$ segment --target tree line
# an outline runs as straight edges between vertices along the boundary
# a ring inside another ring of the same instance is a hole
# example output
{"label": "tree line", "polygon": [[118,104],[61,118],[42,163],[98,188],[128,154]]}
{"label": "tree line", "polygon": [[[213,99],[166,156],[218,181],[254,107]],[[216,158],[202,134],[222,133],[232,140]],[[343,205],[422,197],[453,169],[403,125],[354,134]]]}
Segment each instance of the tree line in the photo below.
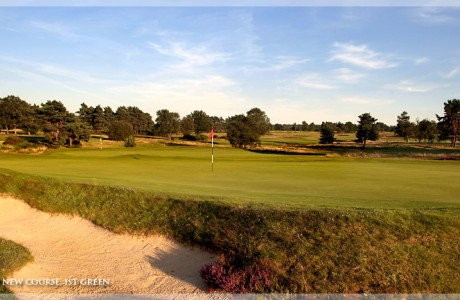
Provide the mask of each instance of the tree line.
{"label": "tree line", "polygon": [[16,96],[11,95],[0,99],[0,126],[7,132],[19,129],[32,134],[43,131],[46,141],[52,144],[59,145],[79,145],[81,140],[88,141],[92,133],[101,134],[108,134],[109,138],[115,140],[125,140],[132,135],[157,135],[171,139],[174,134],[182,133],[184,139],[196,140],[205,139],[206,135],[199,134],[213,130],[217,133],[225,132],[231,146],[244,148],[260,144],[260,136],[267,133],[271,130],[321,131],[320,143],[326,144],[335,142],[335,133],[356,133],[356,141],[362,143],[364,148],[368,140],[378,140],[380,131],[394,131],[396,135],[407,139],[416,138],[420,141],[451,140],[452,146],[456,146],[458,140],[460,100],[449,100],[444,103],[444,116],[436,115],[438,122],[426,119],[419,121],[411,122],[408,113],[404,111],[397,119],[397,125],[392,127],[380,122],[368,113],[359,116],[358,125],[351,122],[342,123],[324,122],[320,125],[304,121],[300,124],[271,124],[269,119],[265,112],[258,108],[253,108],[246,113],[233,116],[224,119],[218,116],[210,116],[202,110],[196,110],[181,118],[178,113],[163,109],[157,111],[155,121],[149,113],[144,112],[136,106],[121,106],[114,110],[110,107],[92,106],[82,103],[78,111],[74,113],[68,111],[62,102],[54,100],[49,100],[39,105],[32,105]]}
{"label": "tree line", "polygon": [[408,143],[410,138],[418,139],[418,141],[433,142],[437,140],[441,141],[446,140],[450,140],[453,147],[456,147],[458,139],[460,120],[460,100],[455,99],[444,102],[444,116],[436,115],[437,121],[427,119],[419,120],[417,118],[415,122],[410,121],[410,115],[404,110],[397,118],[397,124],[395,130],[396,135],[404,138]]}
{"label": "tree line", "polygon": [[[82,103],[78,111],[74,113],[68,111],[62,102],[54,100],[49,100],[39,105],[31,104],[16,96],[10,95],[0,99],[0,126],[8,133],[19,129],[31,134],[43,132],[48,143],[56,145],[65,145],[70,146],[79,145],[81,141],[88,141],[92,134],[108,134],[110,140],[127,140],[129,136],[138,135],[157,135],[171,139],[174,134],[182,133],[184,139],[195,140],[205,139],[207,135],[199,135],[204,132],[208,133],[213,129],[216,133],[226,131],[230,143],[236,147],[246,147],[260,143],[260,136],[270,131],[270,120],[263,111],[258,108],[253,108],[244,115],[236,115],[225,120],[218,116],[210,116],[202,110],[196,110],[181,118],[178,113],[163,109],[157,111],[155,121],[151,115],[134,106],[121,106],[114,110],[110,107],[92,106]],[[133,146],[134,141],[126,143]]]}
{"label": "tree line", "polygon": [[[456,147],[460,128],[460,100],[455,99],[446,101],[443,107],[444,113],[442,116],[436,115],[437,121],[426,119],[411,122],[408,113],[404,110],[397,118],[397,124],[394,128],[395,135],[402,137],[408,142],[410,138],[415,138],[420,142],[424,141],[433,143],[436,140],[441,141],[450,140],[452,147]],[[377,122],[377,120],[368,113],[360,115],[356,131],[356,141],[362,143],[364,148],[368,140],[379,140],[379,134],[385,124]],[[323,122],[319,129],[321,133],[320,139],[320,143],[325,144],[333,143],[335,139],[334,135],[337,129],[337,123]]]}

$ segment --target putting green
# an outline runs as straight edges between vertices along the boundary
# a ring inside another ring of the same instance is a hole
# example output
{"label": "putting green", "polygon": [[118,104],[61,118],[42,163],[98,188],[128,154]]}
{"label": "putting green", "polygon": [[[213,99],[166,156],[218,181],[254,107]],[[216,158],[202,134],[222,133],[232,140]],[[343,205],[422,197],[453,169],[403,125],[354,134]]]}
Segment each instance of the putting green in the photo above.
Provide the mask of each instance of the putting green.
{"label": "putting green", "polygon": [[87,149],[67,149],[49,152],[39,155],[0,154],[0,167],[23,173],[52,177],[67,181],[106,185],[122,185],[171,195],[182,198],[212,199],[237,203],[253,203],[283,207],[352,207],[375,208],[421,208],[460,207],[458,177],[460,173],[460,161],[437,161],[406,159],[391,159],[327,158],[318,156],[263,154],[228,148],[215,148],[215,171],[211,173],[210,148],[205,147],[148,145],[141,145],[135,148]]}

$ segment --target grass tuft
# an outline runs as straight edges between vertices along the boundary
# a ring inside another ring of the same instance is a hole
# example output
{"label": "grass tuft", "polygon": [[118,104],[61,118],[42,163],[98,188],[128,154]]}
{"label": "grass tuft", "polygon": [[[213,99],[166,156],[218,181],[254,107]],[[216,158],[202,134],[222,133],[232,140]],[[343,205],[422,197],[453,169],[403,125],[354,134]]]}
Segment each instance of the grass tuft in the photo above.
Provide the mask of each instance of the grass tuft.
{"label": "grass tuft", "polygon": [[[33,260],[31,253],[24,247],[11,241],[0,238],[0,280],[4,279],[14,271],[20,268],[29,262]],[[11,293],[0,281],[0,290],[0,294],[7,294]]]}

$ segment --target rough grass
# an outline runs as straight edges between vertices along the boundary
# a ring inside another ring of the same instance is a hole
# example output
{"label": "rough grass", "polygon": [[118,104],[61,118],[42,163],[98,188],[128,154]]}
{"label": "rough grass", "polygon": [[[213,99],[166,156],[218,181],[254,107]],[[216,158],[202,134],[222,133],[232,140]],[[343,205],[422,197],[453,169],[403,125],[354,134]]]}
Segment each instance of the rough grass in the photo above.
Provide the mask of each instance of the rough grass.
{"label": "rough grass", "polygon": [[[25,248],[11,241],[0,238],[0,281],[5,278],[14,271],[20,268],[29,262],[33,260],[31,253]],[[10,292],[6,287],[2,285],[2,282],[0,282],[0,294],[9,294]]]}
{"label": "rough grass", "polygon": [[113,231],[142,234],[159,233],[218,252],[235,256],[245,263],[250,263],[261,259],[268,260],[275,275],[273,279],[273,292],[336,293],[460,293],[460,213],[459,209],[357,209],[349,208],[296,210],[254,207],[209,201],[180,200],[143,191],[120,187],[99,186],[77,183],[65,183],[61,181],[4,171],[0,175],[0,191],[13,194],[37,208],[45,211],[77,214]]}

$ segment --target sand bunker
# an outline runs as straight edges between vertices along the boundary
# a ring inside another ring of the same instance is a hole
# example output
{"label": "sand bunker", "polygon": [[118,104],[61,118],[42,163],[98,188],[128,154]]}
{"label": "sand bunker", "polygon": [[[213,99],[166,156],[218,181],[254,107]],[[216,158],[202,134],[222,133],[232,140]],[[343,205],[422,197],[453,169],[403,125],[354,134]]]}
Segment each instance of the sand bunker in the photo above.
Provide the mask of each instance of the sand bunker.
{"label": "sand bunker", "polygon": [[[32,208],[22,201],[0,194],[0,237],[14,241],[28,248],[32,253],[35,260],[10,276],[9,279],[23,280],[23,285],[8,285],[14,293],[70,293],[74,294],[109,293],[163,294],[174,293],[197,293],[204,292],[206,288],[198,273],[202,265],[213,261],[213,255],[198,249],[189,248],[160,236],[146,237],[138,237],[115,234],[94,225],[90,222],[81,218],[62,215],[51,215]],[[55,281],[46,283],[46,279]],[[55,285],[58,280],[60,285]]]}

